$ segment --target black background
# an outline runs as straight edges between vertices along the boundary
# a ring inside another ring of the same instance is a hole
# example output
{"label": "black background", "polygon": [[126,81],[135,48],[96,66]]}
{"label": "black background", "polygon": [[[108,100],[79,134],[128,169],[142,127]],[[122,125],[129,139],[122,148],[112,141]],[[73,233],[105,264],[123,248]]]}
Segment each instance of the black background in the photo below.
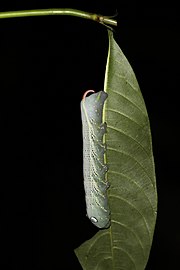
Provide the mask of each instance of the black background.
{"label": "black background", "polygon": [[[47,17],[21,18],[0,20],[0,96],[1,124],[1,152],[0,207],[1,211],[0,222],[0,269],[82,269],[72,250],[95,234],[97,230],[86,217],[82,171],[82,145],[80,103],[83,93],[88,89],[94,89],[98,91],[103,89],[104,76],[108,46],[107,32],[105,27],[93,22],[73,17]],[[178,10],[175,6],[141,6],[136,3],[132,4],[125,4],[115,1],[108,4],[100,2],[96,5],[87,1],[77,3],[70,1],[18,1],[14,3],[0,1],[0,11],[56,7],[64,7],[75,8],[105,15],[114,15],[118,11],[118,26],[115,32],[115,38],[131,64],[135,72],[145,100],[151,124],[154,154],[156,166],[157,182],[159,201],[159,211],[152,249],[146,270],[177,269],[179,252],[178,248],[180,243],[179,200],[178,150],[179,128],[178,114],[179,96],[179,71]]]}

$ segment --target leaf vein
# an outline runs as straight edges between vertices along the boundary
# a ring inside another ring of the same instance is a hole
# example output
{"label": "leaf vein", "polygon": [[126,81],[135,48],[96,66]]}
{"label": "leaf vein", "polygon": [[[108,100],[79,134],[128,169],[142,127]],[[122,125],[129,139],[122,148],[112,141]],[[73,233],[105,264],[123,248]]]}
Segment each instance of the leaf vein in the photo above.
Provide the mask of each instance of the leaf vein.
{"label": "leaf vein", "polygon": [[125,80],[133,90],[135,90],[138,94],[139,92],[139,88],[137,88],[129,81],[127,77],[117,73],[115,73],[116,76],[120,78]]}
{"label": "leaf vein", "polygon": [[120,151],[114,148],[108,147],[107,149],[111,151],[112,151],[125,155],[134,160],[145,173],[149,179],[153,187],[154,187],[153,182],[153,181],[149,175],[148,174],[146,170],[137,159],[130,155],[130,154],[123,151]]}
{"label": "leaf vein", "polygon": [[128,98],[126,97],[128,96],[124,96],[121,92],[120,94],[119,92],[114,90],[110,88],[109,89],[110,91],[124,98],[125,99],[135,107],[146,117],[147,117],[146,113],[144,113],[144,112],[138,105]]}
{"label": "leaf vein", "polygon": [[124,198],[118,195],[110,194],[109,197],[112,197],[123,201],[127,203],[128,204],[137,211],[142,218],[144,222],[146,229],[148,233],[149,240],[150,240],[149,242],[151,243],[151,233],[147,222],[145,218],[141,212],[137,209],[138,208],[134,206],[134,205]]}
{"label": "leaf vein", "polygon": [[131,255],[124,249],[119,247],[113,247],[113,249],[117,249],[125,253],[130,260],[133,264],[135,268],[136,269],[137,269],[136,266],[135,262]]}
{"label": "leaf vein", "polygon": [[[153,213],[154,213],[154,209],[152,204],[149,199],[149,198],[145,192],[144,191],[143,187],[142,187],[134,180],[126,175],[122,173],[110,170],[109,169],[108,174],[112,173],[113,174],[117,174],[124,177],[129,181],[138,187],[140,191],[141,190],[142,191],[144,195],[147,199],[151,208],[152,208]],[[117,187],[116,188],[117,190]]]}
{"label": "leaf vein", "polygon": [[135,120],[129,116],[121,112],[114,109],[106,109],[106,111],[108,111],[116,113],[126,118],[136,124],[142,128],[143,128],[143,126]]}
{"label": "leaf vein", "polygon": [[129,138],[136,143],[142,148],[143,152],[145,152],[149,159],[149,157],[150,157],[148,152],[147,151],[139,141],[138,143],[138,141],[128,134],[124,132],[118,128],[116,128],[112,126],[109,125],[106,127],[114,130],[124,135]]}
{"label": "leaf vein", "polygon": [[90,253],[90,251],[97,241],[102,237],[109,234],[107,230],[106,232],[102,233],[95,238],[93,242],[89,245],[89,247],[87,251],[86,262],[88,258],[88,254]]}
{"label": "leaf vein", "polygon": [[112,257],[108,256],[105,257],[100,260],[99,261],[97,265],[96,266],[95,270],[98,269],[99,264],[104,260],[110,259],[111,261],[112,259]]}
{"label": "leaf vein", "polygon": [[111,222],[114,223],[118,224],[120,226],[124,227],[128,230],[131,231],[132,234],[134,234],[141,247],[144,259],[145,257],[144,248],[142,243],[139,237],[136,232],[133,231],[135,230],[133,230],[125,224],[122,223],[112,219]]}

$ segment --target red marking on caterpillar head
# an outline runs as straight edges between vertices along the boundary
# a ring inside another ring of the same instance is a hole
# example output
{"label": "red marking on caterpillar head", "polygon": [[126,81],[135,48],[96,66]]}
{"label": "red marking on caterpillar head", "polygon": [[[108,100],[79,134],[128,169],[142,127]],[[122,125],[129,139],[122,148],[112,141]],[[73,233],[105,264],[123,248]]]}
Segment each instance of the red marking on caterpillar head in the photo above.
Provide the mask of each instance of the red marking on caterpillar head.
{"label": "red marking on caterpillar head", "polygon": [[93,90],[87,90],[84,94],[82,98],[83,99],[85,99],[88,93],[95,93],[95,91]]}

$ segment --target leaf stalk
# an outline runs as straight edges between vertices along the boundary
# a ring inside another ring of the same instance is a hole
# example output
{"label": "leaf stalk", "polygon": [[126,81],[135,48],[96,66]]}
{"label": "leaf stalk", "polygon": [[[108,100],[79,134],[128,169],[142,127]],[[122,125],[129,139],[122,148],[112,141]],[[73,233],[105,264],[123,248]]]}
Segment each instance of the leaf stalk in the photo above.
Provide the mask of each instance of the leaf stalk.
{"label": "leaf stalk", "polygon": [[21,17],[43,16],[56,15],[65,15],[74,16],[78,17],[95,21],[105,25],[105,26],[109,25],[113,26],[117,26],[117,21],[108,16],[104,16],[83,11],[74,9],[58,8],[54,8],[52,9],[46,9],[28,10],[12,11],[0,12],[0,19],[14,18]]}

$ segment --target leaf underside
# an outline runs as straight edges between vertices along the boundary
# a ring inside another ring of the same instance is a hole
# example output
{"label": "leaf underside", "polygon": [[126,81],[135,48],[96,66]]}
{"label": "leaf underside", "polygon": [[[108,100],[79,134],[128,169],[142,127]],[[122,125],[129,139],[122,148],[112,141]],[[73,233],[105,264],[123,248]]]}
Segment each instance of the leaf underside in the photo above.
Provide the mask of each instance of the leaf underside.
{"label": "leaf underside", "polygon": [[123,270],[141,270],[145,269],[151,248],[156,219],[157,207],[157,198],[153,155],[149,122],[145,104],[134,73],[129,63],[114,39],[112,32],[109,31],[109,50],[106,70],[104,90],[109,94],[104,109],[104,120],[107,124],[106,142],[107,146],[106,158],[109,169],[107,175],[110,186],[108,193],[108,197],[111,213],[111,224],[110,228],[101,230],[90,239],[77,248],[75,252],[84,270],[112,270],[116,269]]}

